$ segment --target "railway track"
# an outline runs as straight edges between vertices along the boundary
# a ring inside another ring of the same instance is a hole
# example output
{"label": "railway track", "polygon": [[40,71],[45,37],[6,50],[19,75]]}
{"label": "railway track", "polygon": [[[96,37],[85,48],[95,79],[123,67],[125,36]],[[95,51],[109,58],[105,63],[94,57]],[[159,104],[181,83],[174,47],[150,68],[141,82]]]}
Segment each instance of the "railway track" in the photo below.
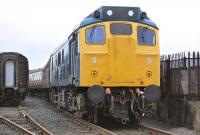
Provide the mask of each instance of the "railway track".
{"label": "railway track", "polygon": [[73,120],[74,118],[74,122],[79,125],[82,126],[86,127],[84,128],[87,129],[85,132],[92,132],[96,135],[117,135],[117,134],[113,132],[99,126],[91,123],[87,121],[77,117],[68,112],[65,112],[65,116],[66,114],[67,116],[72,118]]}
{"label": "railway track", "polygon": [[140,126],[141,128],[146,130],[150,132],[154,135],[176,135],[176,134],[163,130],[146,125],[142,124]]}
{"label": "railway track", "polygon": [[33,135],[53,135],[52,133],[43,127],[33,119],[23,110],[21,106],[19,106],[18,109],[14,109],[17,110],[10,113],[11,112],[4,112],[4,114],[1,114],[0,119],[0,124],[4,124],[12,130],[14,130],[20,134]]}
{"label": "railway track", "polygon": [[175,134],[164,130],[158,129],[160,128],[155,128],[150,126],[144,125],[140,125],[140,127],[130,126],[125,127],[121,126],[123,127],[119,126],[117,128],[114,124],[112,127],[109,127],[109,131],[110,129],[111,131],[116,133],[118,135],[177,135]]}
{"label": "railway track", "polygon": [[[19,115],[21,117],[13,117],[13,115],[10,115],[10,119],[9,121],[9,116],[7,115],[8,118],[1,116],[0,117],[0,123],[3,124],[1,123],[5,124],[13,130],[14,130],[20,133],[20,134],[33,135],[38,135],[36,134],[43,135],[53,135],[53,134],[39,124],[34,120],[23,110],[21,106],[19,106],[18,109]],[[94,133],[96,135],[118,135],[127,134],[123,132],[119,133],[115,133],[106,129],[88,122],[73,115],[71,113],[65,112],[66,113],[64,114],[73,119],[73,122],[81,126],[84,126],[86,130],[81,132],[87,133],[91,133],[90,134]],[[140,128],[145,130],[149,133],[147,134],[160,135],[174,135],[176,134],[172,133],[156,128],[151,127],[146,125],[141,125]]]}
{"label": "railway track", "polygon": [[[116,133],[112,131],[106,129],[96,125],[84,120],[77,117],[71,114],[72,113],[65,112],[65,114],[69,117],[73,118],[76,122],[78,124],[83,126],[83,124],[86,128],[87,129],[92,130],[96,132],[95,134],[98,135],[126,135],[122,132],[120,133]],[[144,130],[148,133],[145,134],[154,135],[176,135],[176,134],[166,131],[156,128],[146,125],[142,124],[140,126],[140,130]]]}

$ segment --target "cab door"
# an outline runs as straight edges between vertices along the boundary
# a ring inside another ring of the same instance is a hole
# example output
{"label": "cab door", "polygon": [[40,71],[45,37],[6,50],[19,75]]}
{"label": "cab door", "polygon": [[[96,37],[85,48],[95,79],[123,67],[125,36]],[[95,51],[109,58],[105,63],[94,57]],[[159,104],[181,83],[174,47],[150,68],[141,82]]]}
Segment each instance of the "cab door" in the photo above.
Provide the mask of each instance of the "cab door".
{"label": "cab door", "polygon": [[79,72],[78,74],[79,70],[78,72],[79,66],[79,54],[78,47],[79,49],[78,38],[78,33],[74,33],[69,41],[69,66],[70,80],[72,81],[69,81],[73,84],[75,84],[78,82],[75,80],[78,80],[78,76]]}

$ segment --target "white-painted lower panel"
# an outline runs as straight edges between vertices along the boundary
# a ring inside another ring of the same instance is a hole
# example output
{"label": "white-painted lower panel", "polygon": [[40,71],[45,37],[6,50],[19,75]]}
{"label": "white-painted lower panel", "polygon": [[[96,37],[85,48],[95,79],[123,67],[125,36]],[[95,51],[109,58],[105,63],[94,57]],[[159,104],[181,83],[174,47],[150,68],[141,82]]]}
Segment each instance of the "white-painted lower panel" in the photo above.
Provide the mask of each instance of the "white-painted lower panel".
{"label": "white-painted lower panel", "polygon": [[15,82],[14,76],[15,78],[14,72],[15,74],[14,69],[14,61],[8,60],[7,62],[6,60],[5,67],[5,87],[14,87],[14,80]]}

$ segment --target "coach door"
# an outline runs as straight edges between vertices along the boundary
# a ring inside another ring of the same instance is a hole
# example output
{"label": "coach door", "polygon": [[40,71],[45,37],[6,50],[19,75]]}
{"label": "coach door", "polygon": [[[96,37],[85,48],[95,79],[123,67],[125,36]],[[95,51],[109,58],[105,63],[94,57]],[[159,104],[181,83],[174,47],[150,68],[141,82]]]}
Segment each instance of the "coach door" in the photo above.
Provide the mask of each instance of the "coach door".
{"label": "coach door", "polygon": [[77,75],[77,69],[76,71],[77,67],[77,61],[78,61],[77,57],[78,51],[78,47],[77,38],[78,38],[77,34],[73,34],[71,37],[71,38],[69,42],[69,61],[70,71],[71,81],[74,85],[75,82],[73,81],[76,79]]}
{"label": "coach door", "polygon": [[5,87],[14,87],[15,85],[15,62],[12,60],[8,60],[7,62],[6,60],[4,67],[5,65],[5,71],[4,69],[5,73],[5,79],[4,77],[5,81],[4,79],[5,85]]}

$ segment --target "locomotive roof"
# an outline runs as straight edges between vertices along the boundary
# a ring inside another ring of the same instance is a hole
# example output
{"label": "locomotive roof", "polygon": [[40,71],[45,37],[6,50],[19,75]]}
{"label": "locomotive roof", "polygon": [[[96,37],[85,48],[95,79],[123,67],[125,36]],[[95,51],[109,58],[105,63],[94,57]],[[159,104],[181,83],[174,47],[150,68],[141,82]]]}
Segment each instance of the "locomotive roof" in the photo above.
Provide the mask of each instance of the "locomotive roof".
{"label": "locomotive roof", "polygon": [[157,25],[147,17],[146,13],[141,11],[142,10],[138,7],[125,7],[107,6],[102,6],[94,12],[92,13],[83,20],[80,25],[79,28],[95,23],[101,22],[112,21],[130,21],[145,24],[149,25],[158,29]]}
{"label": "locomotive roof", "polygon": [[[80,28],[88,25],[101,22],[112,21],[130,21],[139,23],[146,24],[155,28],[158,29],[157,25],[152,21],[149,18],[144,11],[143,13],[139,7],[128,7],[110,6],[102,6],[88,16],[81,22],[79,26],[75,28],[71,34],[69,35],[67,40],[66,40],[56,48],[55,49],[51,55],[52,56],[60,50],[69,39],[75,31],[76,31]],[[109,17],[108,12],[112,12],[112,16],[111,14]]]}

